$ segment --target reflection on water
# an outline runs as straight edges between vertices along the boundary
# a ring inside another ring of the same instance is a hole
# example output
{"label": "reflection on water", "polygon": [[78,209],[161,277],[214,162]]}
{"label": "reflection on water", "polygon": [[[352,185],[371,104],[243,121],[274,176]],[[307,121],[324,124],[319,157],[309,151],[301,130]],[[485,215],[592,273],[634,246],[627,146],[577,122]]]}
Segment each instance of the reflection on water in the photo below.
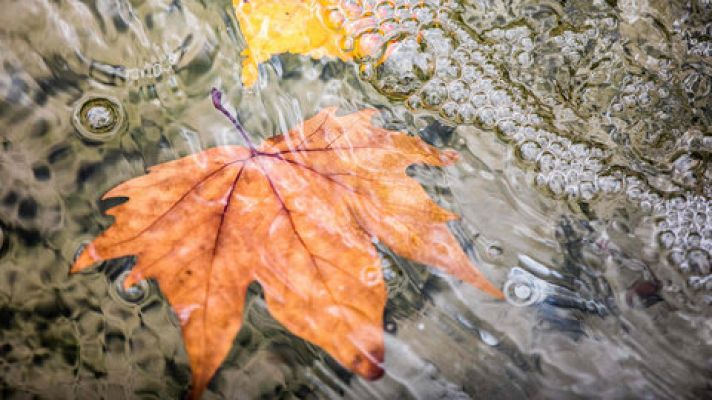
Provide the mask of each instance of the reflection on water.
{"label": "reflection on water", "polygon": [[391,53],[384,64],[361,58],[352,64],[293,55],[276,56],[260,66],[258,84],[247,90],[240,83],[240,53],[245,46],[230,2],[131,1],[57,2],[34,0],[4,4],[0,34],[0,381],[3,397],[178,398],[187,391],[190,373],[175,317],[154,282],[123,292],[119,287],[131,260],[113,261],[90,273],[67,277],[68,266],[78,248],[112,222],[101,214],[110,204],[98,202],[100,195],[123,180],[143,174],[146,167],[219,144],[241,142],[229,125],[212,111],[208,94],[211,85],[223,88],[250,133],[263,138],[284,131],[332,104],[351,111],[370,106],[381,108],[383,125],[416,133],[435,145],[460,150],[461,163],[444,171],[415,167],[411,171],[440,203],[464,216],[452,229],[488,276],[507,290],[509,302],[496,303],[459,282],[381,250],[388,284],[386,377],[370,383],[349,374],[317,348],[290,335],[269,316],[258,286],[251,287],[244,326],[205,398],[305,397],[390,398],[660,397],[699,398],[710,394],[712,263],[712,4],[708,1],[529,1],[523,0],[330,2],[338,13],[349,3],[349,20],[371,19],[377,29],[359,34],[380,35]]}

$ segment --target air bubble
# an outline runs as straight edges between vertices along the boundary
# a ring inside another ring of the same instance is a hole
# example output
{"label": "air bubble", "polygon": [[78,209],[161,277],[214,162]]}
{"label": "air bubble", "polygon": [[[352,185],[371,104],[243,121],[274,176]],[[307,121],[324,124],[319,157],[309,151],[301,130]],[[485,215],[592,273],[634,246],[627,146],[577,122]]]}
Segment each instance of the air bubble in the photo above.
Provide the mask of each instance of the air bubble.
{"label": "air bubble", "polygon": [[461,76],[463,80],[469,84],[476,82],[481,76],[476,65],[466,64],[461,69]]}
{"label": "air bubble", "polygon": [[415,18],[408,18],[402,19],[399,23],[399,30],[404,33],[407,33],[411,35],[417,35],[419,26],[419,21]]}
{"label": "air bubble", "polygon": [[421,96],[416,94],[417,95],[412,95],[406,99],[405,104],[408,108],[414,111],[422,110],[423,106],[423,102]]}
{"label": "air bubble", "polygon": [[477,115],[478,120],[481,125],[487,128],[491,129],[494,125],[496,121],[495,118],[495,113],[491,107],[483,107],[478,110]]}
{"label": "air bubble", "polygon": [[495,258],[500,256],[503,254],[503,250],[500,246],[494,245],[492,245],[487,248],[487,255],[490,257]]}
{"label": "air bubble", "polygon": [[72,122],[76,130],[82,138],[90,142],[106,142],[114,137],[125,128],[125,116],[123,108],[118,100],[112,97],[105,97],[94,95],[89,95],[82,98],[75,107],[72,118]]}
{"label": "air bubble", "polygon": [[131,271],[123,271],[118,277],[115,282],[114,285],[116,292],[121,298],[127,302],[134,304],[140,303],[141,301],[145,299],[150,289],[149,283],[145,280],[142,280],[126,289],[124,287],[124,283]]}
{"label": "air bubble", "polygon": [[674,245],[676,238],[674,233],[673,232],[668,230],[669,231],[664,231],[659,233],[658,239],[660,243],[661,246],[666,249],[670,249]]}
{"label": "air bubble", "polygon": [[435,59],[435,75],[440,78],[449,80],[459,78],[460,69],[458,65],[449,57],[439,57]]}
{"label": "air bubble", "polygon": [[561,173],[555,172],[549,176],[548,183],[548,188],[553,196],[558,197],[564,194],[566,186],[565,177]]}
{"label": "air bubble", "polygon": [[363,15],[363,9],[359,1],[351,0],[342,1],[340,5],[346,16],[350,19],[355,19]]}
{"label": "air bubble", "polygon": [[555,155],[560,155],[562,152],[564,148],[561,142],[555,141],[549,143],[548,150]]}
{"label": "air bubble", "polygon": [[477,89],[484,93],[488,93],[492,90],[493,86],[493,83],[491,79],[487,78],[483,78],[483,79],[477,81],[474,85]]}
{"label": "air bubble", "polygon": [[332,29],[337,30],[344,24],[345,20],[345,16],[337,9],[330,9],[326,14],[326,18],[324,18],[327,26]]}
{"label": "air bubble", "polygon": [[708,227],[706,228],[704,228],[703,231],[702,230],[704,240],[712,240],[712,228]]}
{"label": "air bubble", "polygon": [[503,290],[505,297],[509,303],[519,307],[524,307],[534,305],[542,302],[546,296],[547,292],[547,283],[523,269],[518,267],[513,267],[510,271],[507,282],[505,284]]}
{"label": "air bubble", "polygon": [[475,108],[469,103],[466,103],[459,106],[457,111],[459,120],[464,123],[469,124],[474,122],[476,118],[477,112]]}
{"label": "air bubble", "polygon": [[598,191],[594,183],[590,181],[582,181],[579,185],[579,192],[582,200],[586,201],[590,201],[594,199]]}
{"label": "air bubble", "polygon": [[385,38],[379,32],[369,32],[361,35],[357,38],[354,44],[354,55],[358,58],[378,59],[381,51],[385,42]]}
{"label": "air bubble", "polygon": [[531,58],[530,54],[526,52],[522,52],[517,56],[517,60],[521,66],[526,66],[530,65],[532,61]]}
{"label": "air bubble", "polygon": [[519,148],[519,154],[521,159],[525,161],[532,162],[536,161],[541,151],[541,148],[538,143],[532,141],[528,141],[521,144]]}
{"label": "air bubble", "polygon": [[545,174],[541,173],[537,174],[534,181],[536,186],[543,189],[547,187],[548,185],[548,178]]}
{"label": "air bubble", "polygon": [[583,161],[584,165],[584,169],[585,168],[595,173],[597,173],[603,170],[604,166],[604,164],[600,159],[596,158],[588,158]]}
{"label": "air bubble", "polygon": [[566,196],[569,200],[574,201],[578,200],[580,196],[580,194],[576,185],[569,184],[565,187],[565,191]]}
{"label": "air bubble", "polygon": [[500,90],[495,90],[490,93],[490,101],[493,106],[502,108],[508,110],[507,114],[510,114],[508,106],[512,103],[508,95],[504,91]]}
{"label": "air bubble", "polygon": [[514,122],[510,120],[506,120],[498,123],[499,132],[504,136],[504,140],[506,141],[512,138],[516,134],[517,130],[516,126]]}
{"label": "air bubble", "polygon": [[375,15],[380,19],[388,19],[392,18],[394,14],[394,10],[392,5],[386,2],[379,4],[375,9]]}
{"label": "air bubble", "polygon": [[685,262],[685,252],[679,249],[673,249],[668,255],[668,259],[671,263],[680,267],[682,266],[683,262]]}
{"label": "air bubble", "polygon": [[460,47],[454,51],[452,55],[453,60],[457,62],[458,64],[463,65],[467,64],[471,59],[470,57],[470,53],[466,51],[463,47]]}
{"label": "air bubble", "polygon": [[572,144],[569,148],[569,151],[578,159],[583,159],[589,156],[590,153],[588,145],[581,143],[574,143],[576,144]]}
{"label": "air bubble", "polygon": [[639,200],[643,193],[641,188],[637,186],[632,186],[634,187],[629,187],[627,191],[626,190],[626,195],[629,201],[633,202],[637,202]]}
{"label": "air bubble", "polygon": [[417,7],[413,8],[412,12],[416,19],[422,24],[428,24],[433,21],[435,15],[433,11],[427,6],[422,5]]}
{"label": "air bubble", "polygon": [[540,171],[544,172],[548,172],[553,170],[556,166],[555,157],[549,152],[545,151],[540,154],[537,162],[537,166]]}
{"label": "air bubble", "polygon": [[410,8],[403,2],[401,1],[396,3],[396,7],[394,11],[393,16],[400,24],[404,21],[411,18],[412,14]]}
{"label": "air bubble", "polygon": [[580,181],[579,176],[579,175],[577,171],[573,169],[569,169],[568,171],[564,173],[565,179],[567,185],[572,185]]}
{"label": "air bubble", "polygon": [[699,247],[701,243],[701,237],[699,234],[695,233],[689,233],[686,238],[686,242],[685,243],[687,247],[692,247],[690,248]]}
{"label": "air bubble", "polygon": [[441,108],[441,115],[446,118],[452,120],[453,120],[457,117],[458,113],[458,104],[452,101],[448,101],[448,102],[444,104]]}
{"label": "air bubble", "polygon": [[701,274],[706,275],[710,275],[710,258],[709,254],[705,251],[701,249],[693,249],[688,252],[687,258],[687,262],[692,271]]}
{"label": "air bubble", "polygon": [[531,297],[532,291],[530,286],[526,285],[516,285],[514,289],[514,293],[517,298],[525,300]]}
{"label": "air bubble", "polygon": [[449,84],[448,89],[450,99],[456,102],[461,103],[465,102],[469,97],[469,91],[464,81],[456,80]]}
{"label": "air bubble", "polygon": [[448,95],[447,88],[443,82],[438,80],[432,80],[423,87],[422,94],[423,103],[425,106],[433,108],[438,106],[446,100]]}
{"label": "air bubble", "polygon": [[486,96],[480,93],[476,93],[471,96],[470,101],[472,105],[476,108],[480,108],[485,106],[487,98]]}
{"label": "air bubble", "polygon": [[391,322],[389,322],[385,324],[385,330],[390,333],[392,334],[395,333],[397,328],[395,323]]}

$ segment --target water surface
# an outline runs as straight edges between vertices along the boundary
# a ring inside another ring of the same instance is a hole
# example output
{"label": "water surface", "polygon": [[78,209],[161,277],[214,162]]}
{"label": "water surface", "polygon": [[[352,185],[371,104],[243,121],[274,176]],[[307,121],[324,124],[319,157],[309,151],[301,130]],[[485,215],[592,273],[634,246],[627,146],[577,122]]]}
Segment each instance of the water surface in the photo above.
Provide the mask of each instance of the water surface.
{"label": "water surface", "polygon": [[[352,63],[285,54],[260,65],[259,83],[247,89],[240,82],[240,53],[246,47],[229,1],[7,1],[0,16],[0,381],[3,398],[179,398],[188,392],[190,372],[177,321],[155,282],[125,292],[117,288],[131,260],[114,261],[88,272],[68,277],[68,268],[78,248],[112,223],[99,196],[120,182],[145,173],[147,167],[221,144],[242,143],[240,136],[212,108],[208,94],[212,85],[221,88],[255,141],[282,132],[332,105],[348,111],[377,106],[381,125],[410,132],[439,147],[459,150],[462,161],[446,170],[416,167],[410,170],[436,201],[464,217],[451,226],[470,256],[491,279],[507,291],[508,302],[497,302],[456,280],[405,260],[380,247],[389,293],[386,319],[386,375],[377,382],[364,381],[343,369],[318,348],[293,336],[270,317],[257,285],[250,290],[242,331],[204,398],[491,398],[700,398],[712,396],[712,325],[709,318],[712,299],[712,4],[709,0],[543,1],[496,0],[379,2],[378,26],[397,25],[396,49],[382,65],[363,58]],[[90,119],[99,133],[93,137],[72,121]],[[104,109],[80,110],[92,98]],[[352,19],[371,17],[354,12]]]}

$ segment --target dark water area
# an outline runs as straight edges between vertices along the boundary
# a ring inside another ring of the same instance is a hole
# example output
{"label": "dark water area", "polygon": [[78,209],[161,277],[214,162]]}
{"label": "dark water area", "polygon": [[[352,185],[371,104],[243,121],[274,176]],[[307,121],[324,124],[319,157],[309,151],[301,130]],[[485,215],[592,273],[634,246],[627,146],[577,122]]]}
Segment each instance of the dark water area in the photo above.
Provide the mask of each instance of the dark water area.
{"label": "dark water area", "polygon": [[286,131],[331,105],[347,112],[375,106],[379,125],[417,135],[438,148],[458,150],[461,161],[449,168],[410,167],[409,172],[439,204],[463,217],[450,226],[469,256],[508,297],[500,302],[451,277],[405,259],[379,245],[387,289],[385,376],[369,382],[344,369],[321,349],[293,335],[271,317],[258,284],[250,286],[243,325],[232,350],[205,393],[204,399],[302,398],[391,399],[657,398],[691,399],[712,397],[712,2],[637,0],[575,1],[475,0],[380,1],[385,23],[402,26],[398,48],[381,64],[365,58],[350,62],[282,53],[259,66],[259,82],[250,88],[241,85],[241,53],[246,44],[230,1],[4,1],[0,21],[0,399],[124,399],[183,398],[190,387],[190,369],[177,319],[156,282],[144,282],[127,291],[120,287],[133,260],[114,260],[73,276],[68,270],[79,249],[113,223],[104,213],[113,203],[99,200],[106,191],[155,165],[222,144],[243,144],[241,137],[210,103],[210,87],[219,87],[255,141]]}

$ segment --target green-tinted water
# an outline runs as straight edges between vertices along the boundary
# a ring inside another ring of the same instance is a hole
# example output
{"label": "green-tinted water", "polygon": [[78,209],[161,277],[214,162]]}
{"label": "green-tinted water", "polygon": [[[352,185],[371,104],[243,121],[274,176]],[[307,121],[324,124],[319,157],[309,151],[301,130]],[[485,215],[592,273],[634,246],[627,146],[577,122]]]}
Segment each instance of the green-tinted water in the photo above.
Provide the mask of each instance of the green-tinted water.
{"label": "green-tinted water", "polygon": [[[208,94],[212,86],[220,87],[256,140],[284,131],[330,105],[349,111],[375,106],[382,110],[381,124],[420,135],[437,146],[458,149],[462,162],[443,171],[416,167],[411,172],[442,205],[464,216],[452,229],[484,272],[507,291],[508,302],[495,302],[458,281],[382,251],[389,296],[386,318],[386,377],[371,383],[347,373],[318,348],[294,337],[270,317],[256,285],[248,299],[245,325],[204,398],[698,398],[711,396],[712,328],[710,324],[712,229],[712,4],[709,0],[544,1],[492,0],[383,2],[383,23],[401,24],[397,50],[380,66],[364,60],[351,64],[292,55],[275,57],[260,67],[260,83],[251,90],[240,85],[240,52],[245,47],[230,2],[162,1],[31,1],[7,1],[0,16],[0,317],[0,384],[3,398],[178,398],[187,392],[190,374],[176,319],[154,282],[125,293],[117,287],[130,263],[116,261],[90,272],[68,277],[68,268],[78,248],[112,223],[102,212],[101,194],[152,165],[223,143],[242,143],[238,134],[212,108]],[[80,107],[89,98],[113,99],[90,110]],[[94,125],[90,133],[72,118]]]}

